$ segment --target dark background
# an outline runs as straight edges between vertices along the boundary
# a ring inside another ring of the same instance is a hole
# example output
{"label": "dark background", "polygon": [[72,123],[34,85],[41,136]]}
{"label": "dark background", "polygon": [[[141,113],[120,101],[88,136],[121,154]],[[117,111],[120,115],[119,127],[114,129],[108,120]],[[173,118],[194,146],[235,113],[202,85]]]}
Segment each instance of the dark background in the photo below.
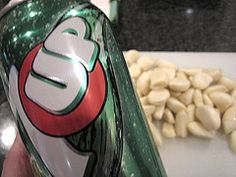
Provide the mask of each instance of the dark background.
{"label": "dark background", "polygon": [[[119,11],[119,22],[113,27],[122,51],[134,48],[139,50],[150,51],[193,51],[216,52],[236,52],[236,0],[121,0]],[[6,122],[10,123],[14,121],[1,84],[0,82],[0,136],[2,133],[3,126]],[[0,140],[0,171],[1,173],[2,163],[7,149],[2,146]]]}
{"label": "dark background", "polygon": [[117,35],[120,45],[123,50],[134,48],[147,51],[151,50],[164,51],[184,51],[227,52],[231,52],[236,51],[236,4],[235,0],[131,0],[122,0],[120,4],[119,22],[117,29]]}

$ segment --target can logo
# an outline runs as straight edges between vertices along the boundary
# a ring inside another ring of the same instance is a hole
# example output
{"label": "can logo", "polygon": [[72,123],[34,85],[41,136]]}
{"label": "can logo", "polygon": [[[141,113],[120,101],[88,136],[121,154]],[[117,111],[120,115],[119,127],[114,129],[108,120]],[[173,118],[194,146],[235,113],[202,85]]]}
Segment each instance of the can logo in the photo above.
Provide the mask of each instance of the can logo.
{"label": "can logo", "polygon": [[89,40],[88,28],[82,18],[74,17],[59,24],[43,43],[38,45],[28,53],[21,67],[19,75],[19,83],[20,95],[24,109],[33,125],[43,132],[52,136],[66,136],[80,131],[94,121],[103,107],[106,95],[106,81],[103,68],[98,58],[98,45],[93,41]]}
{"label": "can logo", "polygon": [[[93,123],[100,114],[106,101],[107,91],[107,83],[103,66],[99,58],[99,48],[98,44],[90,39],[90,29],[86,20],[80,17],[73,17],[63,21],[49,34],[45,41],[35,46],[27,55],[23,61],[19,73],[14,64],[11,68],[9,76],[9,96],[10,102],[13,112],[21,121],[34,147],[48,170],[52,176],[61,177],[83,177],[86,172],[90,157],[93,152],[80,152],[69,144],[65,138],[65,136],[74,134],[82,130],[90,124]],[[42,146],[40,142],[44,142]]]}

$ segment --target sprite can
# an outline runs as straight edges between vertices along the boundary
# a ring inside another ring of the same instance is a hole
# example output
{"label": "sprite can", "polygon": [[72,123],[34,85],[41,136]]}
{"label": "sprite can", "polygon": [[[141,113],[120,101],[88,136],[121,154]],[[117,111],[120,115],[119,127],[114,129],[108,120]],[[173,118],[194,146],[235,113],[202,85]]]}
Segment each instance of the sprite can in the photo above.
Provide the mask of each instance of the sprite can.
{"label": "sprite can", "polygon": [[12,0],[0,11],[0,65],[1,77],[21,136],[30,156],[31,162],[35,176],[39,177],[166,177],[165,172],[157,150],[149,134],[143,112],[133,87],[125,61],[113,35],[109,20],[100,10],[88,2],[80,0]]}

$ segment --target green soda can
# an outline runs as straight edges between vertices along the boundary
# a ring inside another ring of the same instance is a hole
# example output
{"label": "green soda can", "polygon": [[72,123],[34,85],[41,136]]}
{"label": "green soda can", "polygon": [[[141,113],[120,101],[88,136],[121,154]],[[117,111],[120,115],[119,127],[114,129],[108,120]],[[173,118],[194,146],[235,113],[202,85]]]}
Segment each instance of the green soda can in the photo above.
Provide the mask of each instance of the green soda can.
{"label": "green soda can", "polygon": [[157,150],[150,136],[143,112],[133,87],[125,61],[113,35],[109,20],[102,12],[90,3],[82,0],[12,0],[0,11],[0,66],[1,76],[12,110],[17,122],[20,134],[29,153],[35,176],[39,177],[166,177],[165,172]]}

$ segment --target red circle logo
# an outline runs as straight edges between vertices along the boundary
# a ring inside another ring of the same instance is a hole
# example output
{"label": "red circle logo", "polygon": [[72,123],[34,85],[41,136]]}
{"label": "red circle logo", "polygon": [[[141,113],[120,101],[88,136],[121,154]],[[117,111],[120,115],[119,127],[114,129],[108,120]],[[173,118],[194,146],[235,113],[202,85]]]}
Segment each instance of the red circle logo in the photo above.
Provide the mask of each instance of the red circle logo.
{"label": "red circle logo", "polygon": [[[95,65],[93,70],[88,73],[88,82],[86,90],[84,95],[81,101],[77,104],[75,108],[68,113],[61,115],[55,114],[45,109],[36,103],[26,95],[25,88],[26,82],[28,76],[32,70],[32,66],[35,59],[39,51],[43,46],[43,44],[39,44],[28,53],[24,60],[19,73],[19,91],[22,104],[29,119],[34,126],[42,132],[49,135],[54,136],[63,136],[70,135],[77,132],[81,130],[87,126],[95,120],[98,116],[104,105],[106,97],[106,82],[105,73],[99,59],[96,59]],[[44,93],[37,93],[40,94],[46,94]],[[77,82],[76,80],[73,82]]]}

